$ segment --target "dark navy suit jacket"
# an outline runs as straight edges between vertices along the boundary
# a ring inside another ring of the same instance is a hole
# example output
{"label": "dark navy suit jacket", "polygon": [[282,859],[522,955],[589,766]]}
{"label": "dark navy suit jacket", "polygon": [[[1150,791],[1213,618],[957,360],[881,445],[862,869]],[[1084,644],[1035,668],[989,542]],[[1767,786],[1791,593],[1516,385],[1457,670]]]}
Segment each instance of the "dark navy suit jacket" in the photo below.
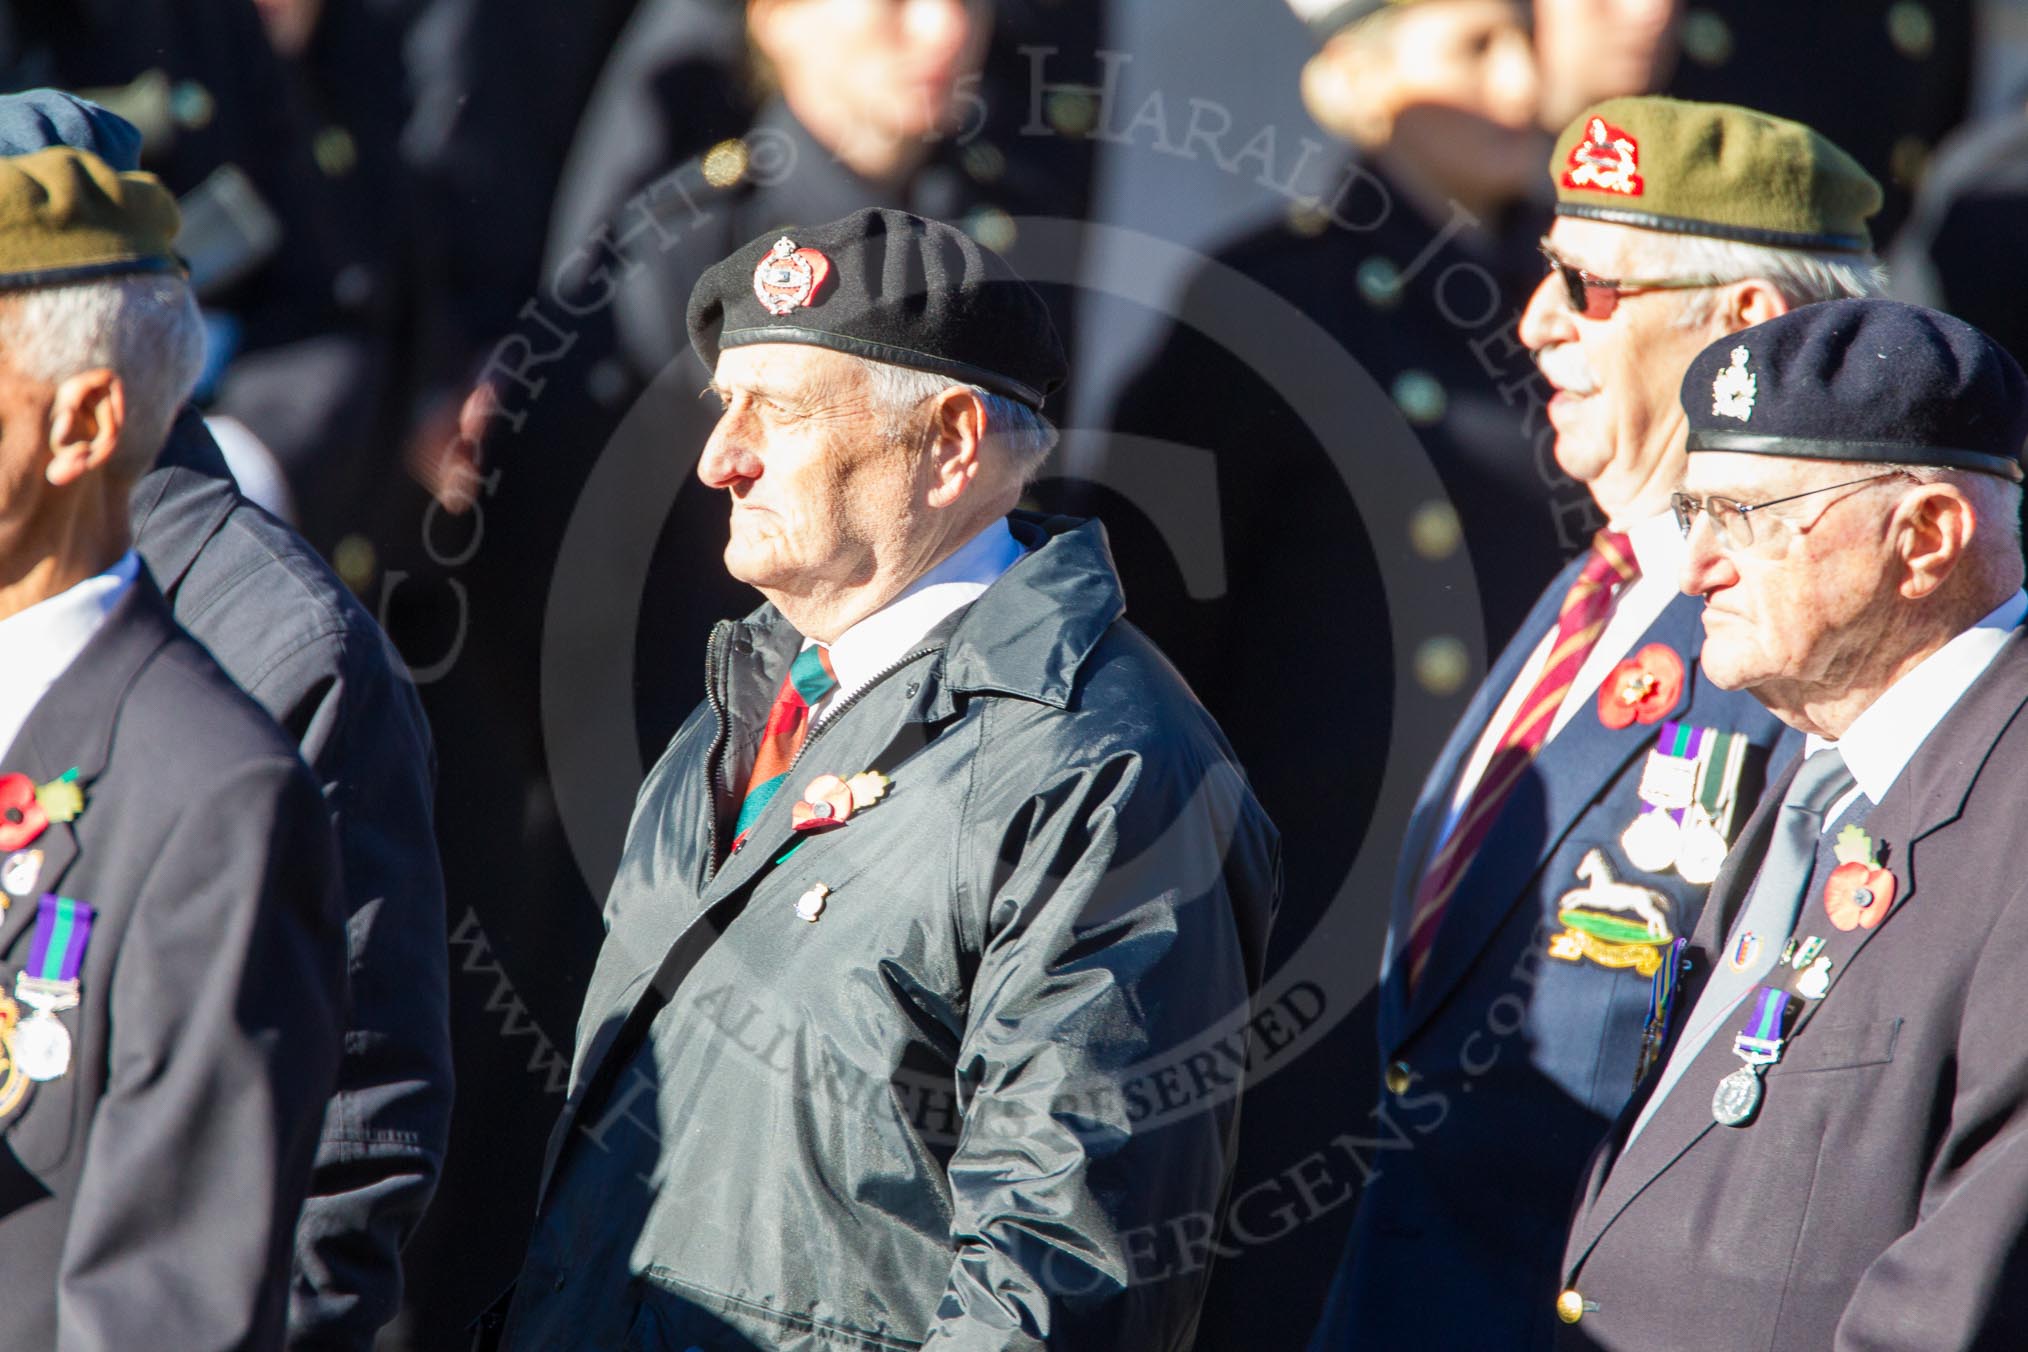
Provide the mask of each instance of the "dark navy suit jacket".
{"label": "dark navy suit jacket", "polygon": [[[1549,956],[1563,894],[1586,886],[1575,872],[1588,851],[1601,849],[1619,879],[1662,895],[1670,934],[1689,935],[1707,891],[1674,873],[1647,874],[1629,863],[1618,837],[1643,808],[1637,786],[1660,723],[1605,727],[1593,696],[1542,749],[1509,798],[1449,902],[1422,979],[1411,994],[1401,953],[1414,898],[1464,766],[1537,644],[1553,625],[1582,558],[1554,580],[1474,697],[1423,788],[1404,846],[1391,904],[1393,958],[1382,978],[1379,1017],[1380,1055],[1392,1082],[1351,1130],[1367,1178],[1350,1241],[1314,1346],[1521,1349],[1546,1346],[1552,1337],[1558,1256],[1586,1156],[1630,1095],[1653,980],[1635,970]],[[1779,769],[1801,743],[1747,694],[1719,691],[1698,670],[1702,602],[1679,595],[1628,650],[1664,643],[1684,660],[1681,698],[1663,719],[1747,734],[1751,745],[1733,826],[1744,823],[1772,760]]]}

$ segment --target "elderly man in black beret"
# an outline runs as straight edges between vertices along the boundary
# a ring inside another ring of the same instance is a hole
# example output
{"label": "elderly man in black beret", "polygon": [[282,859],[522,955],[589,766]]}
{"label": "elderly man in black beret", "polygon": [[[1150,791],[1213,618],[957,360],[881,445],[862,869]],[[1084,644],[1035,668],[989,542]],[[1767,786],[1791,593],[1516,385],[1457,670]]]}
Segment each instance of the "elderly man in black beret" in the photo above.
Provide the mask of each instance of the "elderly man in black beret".
{"label": "elderly man in black beret", "polygon": [[65,146],[0,158],[0,980],[0,1276],[7,1347],[49,1349],[281,1347],[292,1243],[339,1057],[346,999],[345,939],[330,818],[316,782],[288,739],[179,627],[131,540],[128,504],[197,375],[203,326],[172,249],[179,213],[162,183]]}
{"label": "elderly man in black beret", "polygon": [[1041,300],[994,255],[949,226],[892,210],[867,210],[822,227],[769,232],[710,269],[692,293],[687,325],[723,409],[697,472],[731,499],[726,568],[769,602],[710,636],[706,695],[644,784],[606,914],[609,932],[581,1017],[572,1084],[505,1340],[513,1348],[1183,1348],[1190,1344],[1231,1159],[1248,1015],[1275,894],[1279,845],[1215,726],[1153,647],[1130,626],[1099,526],[1011,511],[1055,435],[1037,409],[1065,366]]}
{"label": "elderly man in black beret", "polygon": [[2028,887],[2016,863],[2021,822],[2028,817],[2028,605],[2016,529],[2028,419],[2028,382],[2010,356],[1976,329],[1936,312],[1873,299],[1812,305],[1711,345],[1692,362],[1681,388],[1690,456],[1675,511],[1689,538],[1682,588],[1704,600],[1701,669],[1714,684],[1751,693],[1806,738],[1805,755],[1745,826],[1678,968],[1657,975],[1655,1004],[1667,1031],[1661,1066],[1596,1155],[1565,1252],[1559,1347],[1627,1349],[1992,1349],[2028,1346],[2028,1045],[2020,1024],[2020,976],[2028,959]]}

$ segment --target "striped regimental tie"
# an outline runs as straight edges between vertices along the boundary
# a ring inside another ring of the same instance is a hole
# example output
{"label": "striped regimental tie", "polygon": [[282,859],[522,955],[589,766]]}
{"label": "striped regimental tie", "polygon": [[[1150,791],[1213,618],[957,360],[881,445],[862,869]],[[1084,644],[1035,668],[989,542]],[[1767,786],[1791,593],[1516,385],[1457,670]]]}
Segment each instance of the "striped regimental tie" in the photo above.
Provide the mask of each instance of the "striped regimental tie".
{"label": "striped regimental tie", "polygon": [[1404,952],[1410,989],[1420,980],[1448,902],[1504,804],[1548,736],[1548,732],[1579,671],[1608,622],[1618,593],[1640,573],[1627,535],[1603,530],[1595,535],[1589,556],[1561,605],[1555,639],[1541,673],[1502,738],[1447,841],[1437,853],[1418,888]]}
{"label": "striped regimental tie", "polygon": [[738,851],[748,832],[781,787],[810,727],[809,710],[838,685],[826,648],[813,643],[803,649],[793,661],[773,705],[756,754],[755,763],[735,825],[731,850]]}

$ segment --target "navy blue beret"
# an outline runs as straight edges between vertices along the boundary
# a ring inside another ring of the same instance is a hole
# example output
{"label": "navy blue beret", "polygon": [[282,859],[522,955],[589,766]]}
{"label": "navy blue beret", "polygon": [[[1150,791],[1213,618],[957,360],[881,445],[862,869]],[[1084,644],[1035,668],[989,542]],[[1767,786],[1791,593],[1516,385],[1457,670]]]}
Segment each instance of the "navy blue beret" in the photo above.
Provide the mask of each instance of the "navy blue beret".
{"label": "navy blue beret", "polygon": [[57,90],[38,89],[16,94],[0,95],[0,157],[23,155],[60,145],[90,152],[119,172],[139,170],[142,135],[131,123],[94,103]]}
{"label": "navy blue beret", "polygon": [[1885,299],[1853,299],[1808,305],[1715,342],[1692,360],[1681,387],[1690,451],[1728,451],[1844,461],[1910,464],[1988,473],[2021,482],[2023,446],[2028,446],[2028,378],[2009,354],[1979,329],[1941,312]]}
{"label": "navy blue beret", "polygon": [[1063,348],[1041,297],[996,254],[953,226],[893,209],[865,209],[825,225],[769,231],[705,271],[692,290],[687,313],[689,339],[708,369],[715,369],[721,349],[760,343],[811,344],[972,384],[1038,409],[1068,373]]}

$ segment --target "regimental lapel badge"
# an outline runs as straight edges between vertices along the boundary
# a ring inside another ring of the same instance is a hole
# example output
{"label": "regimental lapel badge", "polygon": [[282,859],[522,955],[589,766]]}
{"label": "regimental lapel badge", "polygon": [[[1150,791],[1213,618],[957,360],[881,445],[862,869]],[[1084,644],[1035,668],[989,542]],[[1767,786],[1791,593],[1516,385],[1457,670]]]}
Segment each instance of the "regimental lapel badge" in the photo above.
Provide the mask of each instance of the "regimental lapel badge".
{"label": "regimental lapel badge", "polygon": [[1644,872],[1661,873],[1673,867],[1686,881],[1706,886],[1714,879],[1728,849],[1736,808],[1737,790],[1749,742],[1743,734],[1664,721],[1645,765],[1637,791],[1645,806],[1620,839],[1629,861]]}
{"label": "regimental lapel badge", "polygon": [[1841,931],[1877,926],[1891,908],[1896,892],[1896,877],[1879,863],[1875,843],[1859,824],[1850,824],[1841,830],[1833,851],[1840,862],[1827,879],[1822,899],[1830,922]]}
{"label": "regimental lapel badge", "polygon": [[1757,392],[1757,378],[1747,370],[1751,352],[1743,345],[1731,350],[1731,365],[1718,372],[1712,386],[1712,415],[1734,418],[1744,423],[1751,419]]}
{"label": "regimental lapel badge", "polygon": [[1599,688],[1597,709],[1601,721],[1607,728],[1618,731],[1636,723],[1653,724],[1662,720],[1674,708],[1682,693],[1686,671],[1681,656],[1666,644],[1651,643],[1615,666]]}
{"label": "regimental lapel badge", "polygon": [[830,273],[831,264],[827,256],[813,248],[799,248],[787,235],[779,238],[755,268],[753,284],[756,297],[770,315],[783,316],[800,307],[812,306]]}
{"label": "regimental lapel badge", "polygon": [[33,894],[40,878],[45,856],[41,849],[22,849],[8,855],[0,865],[0,912],[4,910],[10,898],[24,898]]}
{"label": "regimental lapel badge", "polygon": [[827,900],[831,892],[830,887],[820,881],[814,884],[799,897],[795,908],[797,917],[808,923],[815,923],[820,919],[827,907]]}
{"label": "regimental lapel badge", "polygon": [[1563,893],[1558,904],[1558,916],[1565,929],[1550,939],[1549,956],[1573,963],[1585,958],[1608,968],[1633,968],[1639,975],[1652,977],[1661,965],[1664,949],[1674,938],[1668,918],[1669,899],[1659,891],[1619,882],[1603,850],[1593,848],[1584,855],[1575,873],[1588,886]]}
{"label": "regimental lapel badge", "polygon": [[1588,189],[1632,197],[1642,196],[1645,182],[1639,172],[1639,146],[1631,134],[1595,116],[1589,120],[1585,133],[1569,151],[1561,186],[1573,189]]}
{"label": "regimental lapel badge", "polygon": [[38,786],[23,773],[0,774],[0,851],[20,851],[38,839],[51,823],[68,823],[83,812],[84,796],[79,782],[80,770],[74,766],[58,778]]}

